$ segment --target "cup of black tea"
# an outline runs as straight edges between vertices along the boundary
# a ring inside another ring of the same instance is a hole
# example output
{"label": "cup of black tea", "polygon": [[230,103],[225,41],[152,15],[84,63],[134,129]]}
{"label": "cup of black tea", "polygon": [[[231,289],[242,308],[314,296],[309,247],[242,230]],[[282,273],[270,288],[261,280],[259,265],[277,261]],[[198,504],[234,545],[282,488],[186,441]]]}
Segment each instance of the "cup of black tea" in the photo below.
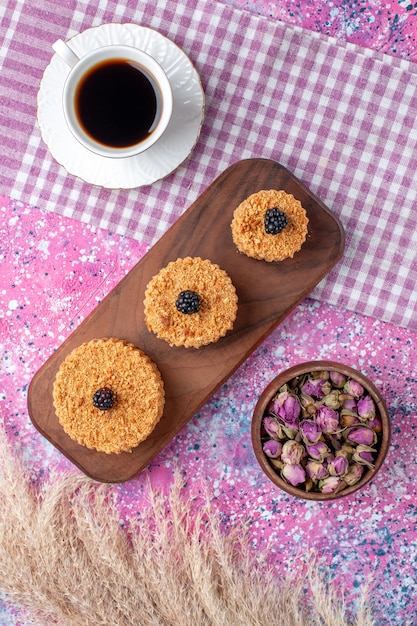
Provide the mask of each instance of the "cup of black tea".
{"label": "cup of black tea", "polygon": [[84,147],[101,156],[113,158],[127,158],[141,153],[148,149],[158,141],[166,130],[172,114],[173,96],[169,80],[164,70],[155,59],[143,51],[134,47],[123,45],[110,45],[98,48],[79,58],[64,41],[59,40],[53,46],[53,50],[71,67],[65,83],[63,94],[63,109],[65,120],[72,134]]}

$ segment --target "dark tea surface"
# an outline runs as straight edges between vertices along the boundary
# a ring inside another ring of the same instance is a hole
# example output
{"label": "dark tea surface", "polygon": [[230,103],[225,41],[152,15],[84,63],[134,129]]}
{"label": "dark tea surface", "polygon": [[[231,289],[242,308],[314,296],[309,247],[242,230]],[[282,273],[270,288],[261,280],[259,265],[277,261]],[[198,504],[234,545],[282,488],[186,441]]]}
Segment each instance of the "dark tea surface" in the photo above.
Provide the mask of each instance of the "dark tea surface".
{"label": "dark tea surface", "polygon": [[98,64],[89,71],[80,82],[75,95],[75,108],[78,119],[85,132],[96,141],[104,145],[116,148],[128,147],[141,142],[149,136],[153,130],[159,117],[159,94],[156,86],[151,76],[147,74],[143,68],[125,59],[111,59]]}

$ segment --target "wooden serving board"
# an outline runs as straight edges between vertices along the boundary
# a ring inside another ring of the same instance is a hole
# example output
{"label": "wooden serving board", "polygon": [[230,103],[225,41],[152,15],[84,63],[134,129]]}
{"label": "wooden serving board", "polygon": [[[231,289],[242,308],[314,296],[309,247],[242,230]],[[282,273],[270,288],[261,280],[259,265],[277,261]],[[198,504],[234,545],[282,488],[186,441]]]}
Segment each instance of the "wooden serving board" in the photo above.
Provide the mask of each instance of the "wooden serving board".
{"label": "wooden serving board", "polygon": [[[220,175],[141,260],[81,324],[39,370],[31,382],[28,393],[28,409],[32,422],[39,431],[88,476],[103,482],[120,482],[128,480],[145,468],[211,396],[251,353],[328,272],[344,252],[344,231],[338,219],[284,167],[274,161],[263,159],[250,159],[237,162]],[[158,366],[165,384],[166,400],[164,415],[151,436],[130,453],[111,455],[90,450],[71,440],[60,426],[52,404],[52,387],[59,365],[75,347],[88,340],[111,336],[130,341],[146,352]],[[144,322],[143,303],[145,289],[150,279],[169,262],[185,256],[198,256],[216,263],[229,274],[236,288],[239,301],[237,318],[233,330],[216,343],[197,349],[170,346],[148,331]],[[292,194],[302,203],[309,217],[308,236],[301,250],[292,258],[279,263],[269,263],[248,258],[237,251],[232,239],[230,225],[234,209],[249,195],[262,189],[282,189]]]}

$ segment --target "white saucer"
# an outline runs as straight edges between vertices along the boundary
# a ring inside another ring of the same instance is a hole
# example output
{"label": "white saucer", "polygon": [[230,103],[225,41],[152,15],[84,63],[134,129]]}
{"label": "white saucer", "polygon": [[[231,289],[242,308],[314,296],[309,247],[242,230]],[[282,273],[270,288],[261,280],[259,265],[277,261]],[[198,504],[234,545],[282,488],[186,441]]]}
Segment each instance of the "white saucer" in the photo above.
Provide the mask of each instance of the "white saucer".
{"label": "white saucer", "polygon": [[69,43],[76,54],[81,56],[98,47],[114,44],[130,45],[144,50],[156,59],[164,69],[172,86],[174,101],[172,117],[166,131],[156,144],[143,153],[129,158],[113,159],[96,155],[79,144],[67,127],[62,108],[62,92],[69,68],[56,53],[45,70],[38,94],[38,121],[43,138],[54,158],[70,173],[91,184],[113,189],[141,187],[152,183],[170,174],[189,156],[199,136],[204,114],[204,94],[198,73],[185,53],[174,43],[156,31],[134,24],[117,24],[111,23],[92,28],[74,36]]}

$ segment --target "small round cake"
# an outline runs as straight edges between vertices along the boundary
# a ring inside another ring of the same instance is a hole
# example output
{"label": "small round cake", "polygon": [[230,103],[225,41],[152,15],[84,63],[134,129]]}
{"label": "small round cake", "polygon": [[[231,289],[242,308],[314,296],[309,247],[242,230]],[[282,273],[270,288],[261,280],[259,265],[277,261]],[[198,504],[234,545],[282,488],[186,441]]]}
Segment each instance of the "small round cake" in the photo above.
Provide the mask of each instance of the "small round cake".
{"label": "small round cake", "polygon": [[232,329],[237,313],[238,300],[235,288],[228,274],[216,264],[198,257],[187,257],[171,262],[154,276],[147,285],[144,302],[145,320],[149,331],[167,342],[170,346],[199,347],[215,342]]}
{"label": "small round cake", "polygon": [[116,338],[104,338],[89,341],[74,349],[61,364],[56,376],[53,387],[53,403],[60,423],[67,434],[74,440],[88,448],[109,454],[114,453],[129,452],[151,434],[163,413],[165,398],[163,382],[159,370],[152,360],[142,351],[132,344]]}
{"label": "small round cake", "polygon": [[268,262],[281,261],[287,258],[292,258],[301,248],[306,239],[308,220],[306,213],[300,202],[291,195],[282,190],[262,190],[253,194],[246,199],[235,209],[231,225],[233,240],[239,251],[250,257]]}

